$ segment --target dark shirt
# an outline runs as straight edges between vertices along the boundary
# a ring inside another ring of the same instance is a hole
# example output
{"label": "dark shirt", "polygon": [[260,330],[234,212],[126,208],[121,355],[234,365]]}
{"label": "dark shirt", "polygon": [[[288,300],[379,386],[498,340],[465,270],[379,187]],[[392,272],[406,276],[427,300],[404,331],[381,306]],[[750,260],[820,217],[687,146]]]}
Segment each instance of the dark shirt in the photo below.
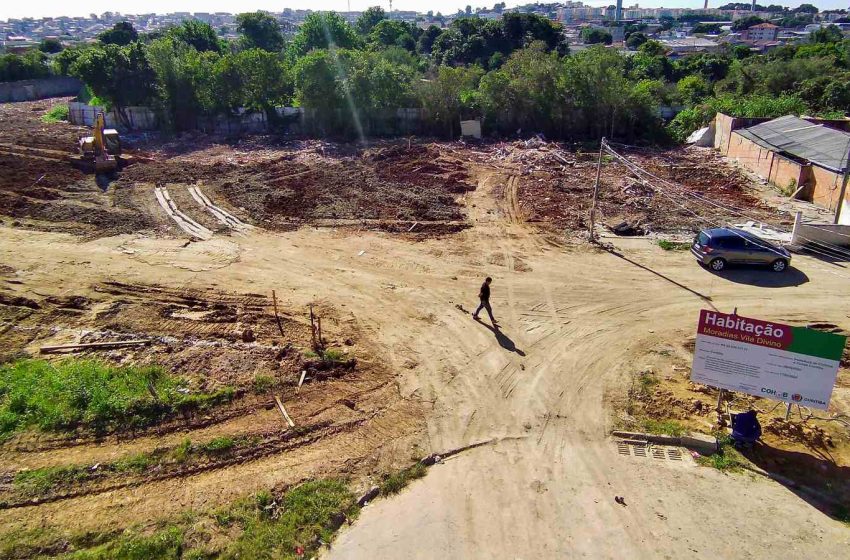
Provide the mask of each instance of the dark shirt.
{"label": "dark shirt", "polygon": [[485,281],[482,285],[480,290],[479,297],[482,301],[489,301],[490,293],[490,288],[489,284]]}

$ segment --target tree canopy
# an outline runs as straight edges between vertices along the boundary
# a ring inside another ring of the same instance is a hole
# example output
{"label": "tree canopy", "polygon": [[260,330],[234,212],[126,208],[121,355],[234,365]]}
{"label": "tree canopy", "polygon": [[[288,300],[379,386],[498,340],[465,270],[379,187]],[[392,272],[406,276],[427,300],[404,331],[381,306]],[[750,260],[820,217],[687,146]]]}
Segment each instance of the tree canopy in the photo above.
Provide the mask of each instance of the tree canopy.
{"label": "tree canopy", "polygon": [[282,50],[285,44],[284,38],[277,20],[267,13],[260,11],[255,12],[238,14],[236,18],[238,31],[241,35],[242,46],[246,49],[258,48],[271,52],[278,52]]}

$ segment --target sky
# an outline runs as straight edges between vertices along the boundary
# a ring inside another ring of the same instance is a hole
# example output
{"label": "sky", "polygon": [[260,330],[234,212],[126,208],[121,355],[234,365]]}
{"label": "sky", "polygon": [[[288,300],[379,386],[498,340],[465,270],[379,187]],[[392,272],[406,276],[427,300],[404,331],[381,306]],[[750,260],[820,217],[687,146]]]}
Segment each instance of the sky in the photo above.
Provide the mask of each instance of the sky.
{"label": "sky", "polygon": [[[236,13],[261,9],[278,13],[285,8],[302,9],[346,11],[349,5],[347,0],[111,0],[90,0],[70,2],[66,0],[1,0],[0,5],[0,20],[11,18],[57,16],[86,16],[92,13],[100,14],[107,11],[129,14],[148,13],[168,13],[177,11],[192,12],[225,12]],[[478,1],[470,0],[394,0],[392,9],[442,12],[446,14],[453,13],[469,4],[474,7],[483,6],[491,7],[497,0]],[[702,8],[703,0],[646,0],[642,7],[683,7]],[[389,8],[389,0],[350,0],[351,10],[362,10],[373,5],[380,5],[385,9]],[[811,2],[821,9],[847,8],[850,0],[823,0]],[[789,2],[761,0],[761,4],[777,3],[794,7],[807,0]],[[615,3],[609,0],[584,0],[587,5],[606,5]],[[728,0],[709,0],[709,6],[723,5]],[[532,0],[507,1],[508,6],[528,3]],[[624,0],[624,6],[631,6],[635,0]]]}

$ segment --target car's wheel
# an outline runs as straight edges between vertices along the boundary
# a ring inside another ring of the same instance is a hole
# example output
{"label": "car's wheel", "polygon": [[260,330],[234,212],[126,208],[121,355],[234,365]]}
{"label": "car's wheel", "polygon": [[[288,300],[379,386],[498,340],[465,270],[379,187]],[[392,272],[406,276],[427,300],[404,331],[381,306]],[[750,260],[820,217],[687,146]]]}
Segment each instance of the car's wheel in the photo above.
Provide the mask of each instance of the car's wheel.
{"label": "car's wheel", "polygon": [[722,258],[715,258],[709,263],[709,267],[714,271],[721,271],[725,269],[726,265],[726,261]]}
{"label": "car's wheel", "polygon": [[771,266],[774,272],[783,272],[787,269],[788,263],[785,259],[776,259]]}

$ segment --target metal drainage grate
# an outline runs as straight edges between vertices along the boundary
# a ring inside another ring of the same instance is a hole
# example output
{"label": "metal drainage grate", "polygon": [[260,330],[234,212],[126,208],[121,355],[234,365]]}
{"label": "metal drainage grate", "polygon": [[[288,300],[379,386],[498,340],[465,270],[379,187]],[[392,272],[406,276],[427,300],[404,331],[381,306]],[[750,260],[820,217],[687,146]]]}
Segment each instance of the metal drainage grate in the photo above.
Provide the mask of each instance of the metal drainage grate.
{"label": "metal drainage grate", "polygon": [[616,441],[617,450],[620,455],[643,457],[651,457],[658,460],[683,461],[684,457],[681,449],[668,447],[652,445],[648,443],[625,441]]}

